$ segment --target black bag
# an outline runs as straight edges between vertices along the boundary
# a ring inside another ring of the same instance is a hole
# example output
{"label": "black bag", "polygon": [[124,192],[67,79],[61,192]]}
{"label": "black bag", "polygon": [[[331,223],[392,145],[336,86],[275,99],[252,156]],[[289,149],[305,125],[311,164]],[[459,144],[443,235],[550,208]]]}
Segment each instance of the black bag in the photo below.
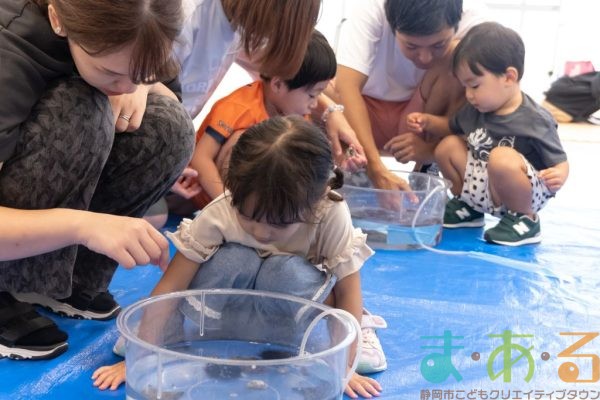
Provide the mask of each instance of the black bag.
{"label": "black bag", "polygon": [[550,103],[573,117],[573,121],[586,121],[591,114],[600,109],[600,72],[590,72],[572,77],[564,76],[555,81],[546,93],[546,100]]}

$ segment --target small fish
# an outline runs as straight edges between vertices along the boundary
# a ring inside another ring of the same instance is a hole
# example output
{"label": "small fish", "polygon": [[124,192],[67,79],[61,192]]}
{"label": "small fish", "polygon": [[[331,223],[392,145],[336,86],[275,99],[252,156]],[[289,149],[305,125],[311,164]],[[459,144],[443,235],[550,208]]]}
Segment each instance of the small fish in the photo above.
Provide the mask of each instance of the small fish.
{"label": "small fish", "polygon": [[265,360],[282,359],[294,357],[296,354],[292,353],[288,351],[276,350],[265,350],[260,353],[260,358]]}
{"label": "small fish", "polygon": [[231,379],[240,378],[242,371],[242,367],[238,366],[227,365],[211,364],[207,364],[205,368],[207,375],[213,378],[227,379]]}
{"label": "small fish", "polygon": [[151,386],[148,386],[142,390],[142,394],[145,399],[154,400],[177,400],[181,398],[185,393],[180,391],[169,392],[163,391],[160,397],[158,397],[158,392],[156,388]]}
{"label": "small fish", "polygon": [[249,389],[258,390],[264,390],[268,388],[268,385],[262,380],[251,380],[247,383],[246,387]]}

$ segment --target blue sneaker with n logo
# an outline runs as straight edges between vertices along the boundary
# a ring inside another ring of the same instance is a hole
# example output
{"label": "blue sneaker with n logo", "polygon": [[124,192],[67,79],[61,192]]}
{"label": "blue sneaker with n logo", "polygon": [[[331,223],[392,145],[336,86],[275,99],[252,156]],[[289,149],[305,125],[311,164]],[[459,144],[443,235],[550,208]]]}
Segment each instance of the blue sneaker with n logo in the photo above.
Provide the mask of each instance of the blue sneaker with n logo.
{"label": "blue sneaker with n logo", "polygon": [[518,246],[528,244],[539,243],[541,240],[541,233],[539,217],[536,214],[533,219],[524,214],[518,213],[508,212],[499,222],[496,226],[487,230],[484,234],[484,239],[488,242],[502,245],[513,246]]}
{"label": "blue sneaker with n logo", "polygon": [[485,225],[484,218],[484,214],[474,209],[466,203],[455,197],[446,204],[443,221],[443,227],[448,228],[475,227],[481,227]]}

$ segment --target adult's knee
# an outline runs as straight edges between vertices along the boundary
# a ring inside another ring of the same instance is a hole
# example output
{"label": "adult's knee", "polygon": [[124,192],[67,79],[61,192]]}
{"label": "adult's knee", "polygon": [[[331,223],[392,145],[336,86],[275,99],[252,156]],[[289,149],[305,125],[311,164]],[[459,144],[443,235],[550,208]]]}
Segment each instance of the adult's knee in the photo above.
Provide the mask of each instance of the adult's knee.
{"label": "adult's knee", "polygon": [[139,129],[150,143],[155,142],[154,146],[150,145],[146,146],[150,151],[161,150],[157,152],[154,152],[153,156],[168,159],[171,165],[178,166],[181,171],[191,158],[194,146],[195,135],[193,125],[193,121],[181,103],[166,96],[152,94],[148,96],[145,114]]}
{"label": "adult's knee", "polygon": [[77,77],[53,81],[32,109],[27,119],[20,126],[20,137],[11,155],[2,168],[2,181],[0,185],[0,197],[5,205],[19,208],[34,209],[62,207],[80,209],[88,208],[97,183],[106,164],[114,141],[114,130],[112,113],[109,101],[106,96]]}
{"label": "adult's knee", "polygon": [[83,152],[102,156],[104,162],[110,151],[114,137],[114,127],[112,110],[108,97],[78,77],[57,80],[51,84],[33,108],[28,120],[22,125],[23,136],[32,135],[24,145],[32,144],[29,140],[44,141],[49,149],[58,150],[63,158],[69,159],[68,153],[79,153]]}

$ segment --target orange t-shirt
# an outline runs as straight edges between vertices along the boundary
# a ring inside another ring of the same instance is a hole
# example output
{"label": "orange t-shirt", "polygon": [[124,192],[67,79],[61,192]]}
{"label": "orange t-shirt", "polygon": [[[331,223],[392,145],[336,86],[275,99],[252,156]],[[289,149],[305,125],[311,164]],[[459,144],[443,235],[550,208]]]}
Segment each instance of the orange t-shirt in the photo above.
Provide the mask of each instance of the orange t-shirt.
{"label": "orange t-shirt", "polygon": [[265,108],[264,102],[263,81],[256,81],[237,89],[227,96],[217,101],[213,106],[198,130],[196,136],[196,143],[205,132],[210,135],[222,145],[234,132],[247,129],[253,125],[269,118],[269,116]]}
{"label": "orange t-shirt", "polygon": [[[196,136],[196,143],[205,132],[215,139],[219,144],[223,145],[234,132],[247,129],[253,125],[269,118],[264,105],[263,81],[256,81],[237,89],[225,97],[215,102],[210,111],[197,131]],[[193,202],[200,210],[212,200],[204,190],[192,198]]]}
{"label": "orange t-shirt", "polygon": [[[256,124],[269,118],[264,103],[264,87],[262,81],[256,81],[237,89],[225,97],[215,102],[213,106],[196,133],[196,143],[206,133],[212,137],[222,146],[234,132],[245,130]],[[206,205],[212,200],[204,190],[192,199],[195,205],[200,209]],[[306,115],[305,118],[310,122],[310,115]]]}

